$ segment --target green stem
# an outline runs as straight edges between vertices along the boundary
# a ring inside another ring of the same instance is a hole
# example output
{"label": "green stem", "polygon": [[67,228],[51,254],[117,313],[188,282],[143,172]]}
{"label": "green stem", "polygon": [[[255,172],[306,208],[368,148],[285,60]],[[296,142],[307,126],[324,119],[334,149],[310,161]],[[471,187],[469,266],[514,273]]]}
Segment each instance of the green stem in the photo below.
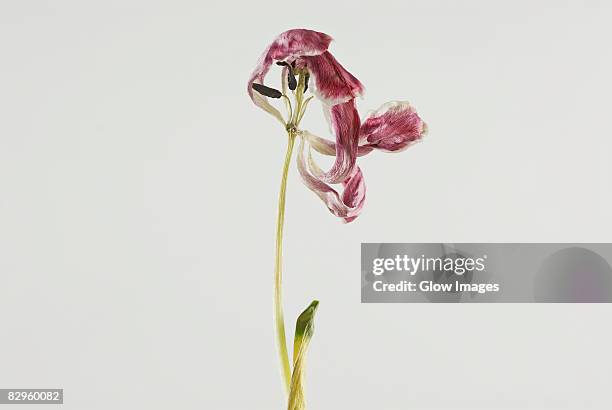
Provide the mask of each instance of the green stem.
{"label": "green stem", "polygon": [[286,339],[282,300],[282,246],[285,206],[286,190],[288,171],[294,145],[296,134],[292,131],[288,131],[288,145],[283,169],[279,196],[276,233],[275,269],[274,270],[274,304],[276,335],[283,380],[287,394],[290,392],[291,372]]}

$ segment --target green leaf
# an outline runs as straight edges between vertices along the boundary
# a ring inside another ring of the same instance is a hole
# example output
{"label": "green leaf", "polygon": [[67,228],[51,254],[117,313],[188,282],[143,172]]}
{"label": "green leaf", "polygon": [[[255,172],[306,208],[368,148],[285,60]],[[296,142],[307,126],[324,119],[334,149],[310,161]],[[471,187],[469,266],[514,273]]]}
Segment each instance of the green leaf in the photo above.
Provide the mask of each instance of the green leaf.
{"label": "green leaf", "polygon": [[314,331],[314,316],[318,307],[319,302],[315,300],[301,313],[297,320],[295,333],[293,355],[293,371],[291,379],[289,398],[288,410],[305,410],[305,403],[303,387],[303,382],[306,352]]}

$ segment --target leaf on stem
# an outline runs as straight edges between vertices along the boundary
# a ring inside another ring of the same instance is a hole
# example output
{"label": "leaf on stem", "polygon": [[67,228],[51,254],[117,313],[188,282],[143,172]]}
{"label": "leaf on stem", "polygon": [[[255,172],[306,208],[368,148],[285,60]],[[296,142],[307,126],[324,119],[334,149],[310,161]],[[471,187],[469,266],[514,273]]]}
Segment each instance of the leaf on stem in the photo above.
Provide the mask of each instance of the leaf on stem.
{"label": "leaf on stem", "polygon": [[303,382],[306,352],[314,331],[314,316],[318,307],[319,302],[315,300],[301,313],[297,320],[295,333],[293,355],[293,370],[290,388],[288,410],[305,410],[305,403],[303,387]]}

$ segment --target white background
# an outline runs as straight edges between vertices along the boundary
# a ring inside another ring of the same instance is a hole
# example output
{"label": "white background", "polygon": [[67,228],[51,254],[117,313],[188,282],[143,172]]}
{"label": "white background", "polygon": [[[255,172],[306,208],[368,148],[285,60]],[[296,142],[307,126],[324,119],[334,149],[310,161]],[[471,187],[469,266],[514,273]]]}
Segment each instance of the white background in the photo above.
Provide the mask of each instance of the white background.
{"label": "white background", "polygon": [[[272,327],[272,263],[276,199],[286,139],[280,126],[246,98],[246,81],[261,52],[280,31],[301,26],[330,33],[335,39],[330,51],[367,86],[366,98],[358,103],[362,114],[392,99],[410,99],[431,128],[426,141],[398,155],[375,153],[360,161],[369,188],[364,214],[350,225],[341,224],[301,182],[293,165],[289,182],[285,263],[286,314],[291,335],[295,316],[315,297],[321,301],[307,368],[307,396],[310,409],[609,409],[610,403],[610,305],[361,305],[359,251],[361,242],[611,241],[611,131],[612,61],[610,47],[612,7],[604,1],[463,1],[332,2],[82,1],[2,1],[0,12],[0,388],[65,388],[65,409],[284,409]],[[313,131],[328,135],[320,107],[312,106],[305,121]]]}

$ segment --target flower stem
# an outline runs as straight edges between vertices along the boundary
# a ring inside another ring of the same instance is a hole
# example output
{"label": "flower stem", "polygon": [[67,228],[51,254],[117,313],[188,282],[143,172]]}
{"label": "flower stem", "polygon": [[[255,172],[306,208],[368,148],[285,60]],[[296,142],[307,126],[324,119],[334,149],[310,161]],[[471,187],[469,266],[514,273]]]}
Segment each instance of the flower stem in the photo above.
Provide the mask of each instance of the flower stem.
{"label": "flower stem", "polygon": [[288,171],[294,145],[296,134],[292,131],[288,131],[288,145],[282,175],[279,195],[276,234],[275,268],[274,269],[274,310],[277,344],[281,365],[283,382],[287,393],[290,391],[291,372],[286,339],[282,300],[282,246],[285,208],[286,190]]}

